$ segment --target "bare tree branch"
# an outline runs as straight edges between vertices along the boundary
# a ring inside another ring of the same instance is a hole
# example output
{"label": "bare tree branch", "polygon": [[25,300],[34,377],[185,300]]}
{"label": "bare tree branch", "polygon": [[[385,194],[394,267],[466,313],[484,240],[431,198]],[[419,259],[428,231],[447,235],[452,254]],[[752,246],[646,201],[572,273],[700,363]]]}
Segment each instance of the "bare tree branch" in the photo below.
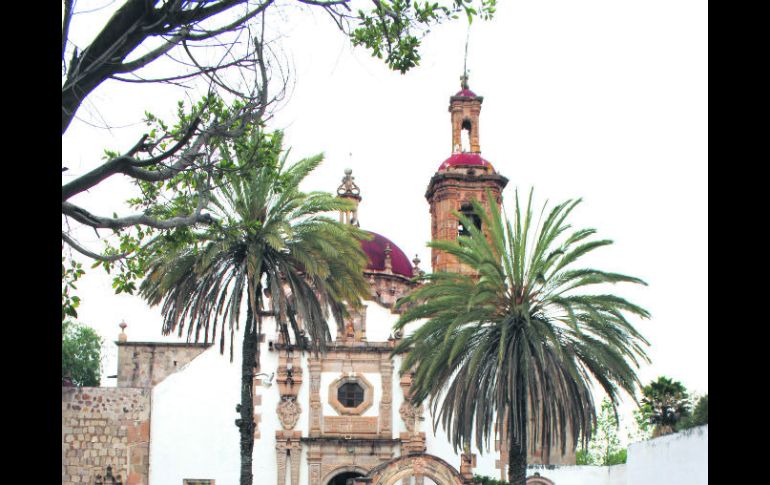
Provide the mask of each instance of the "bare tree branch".
{"label": "bare tree branch", "polygon": [[66,62],[65,61],[65,55],[66,47],[68,40],[69,32],[69,28],[71,21],[73,13],[73,6],[74,0],[64,0],[64,15],[62,29],[62,48],[61,55],[62,63]]}
{"label": "bare tree branch", "polygon": [[120,254],[110,255],[105,255],[93,252],[87,249],[69,236],[64,232],[62,232],[62,240],[75,250],[88,257],[95,260],[105,262],[114,262],[124,258],[133,252],[131,251],[125,252]]}
{"label": "bare tree branch", "polygon": [[199,199],[199,206],[193,213],[186,216],[180,216],[167,219],[158,219],[145,214],[139,214],[116,218],[110,218],[97,216],[80,207],[68,202],[62,203],[62,214],[71,217],[78,222],[96,228],[101,228],[117,230],[138,225],[142,225],[158,229],[170,229],[185,226],[189,226],[200,223],[211,224],[213,220],[210,214],[202,212],[203,208],[203,202],[208,199],[201,196]]}

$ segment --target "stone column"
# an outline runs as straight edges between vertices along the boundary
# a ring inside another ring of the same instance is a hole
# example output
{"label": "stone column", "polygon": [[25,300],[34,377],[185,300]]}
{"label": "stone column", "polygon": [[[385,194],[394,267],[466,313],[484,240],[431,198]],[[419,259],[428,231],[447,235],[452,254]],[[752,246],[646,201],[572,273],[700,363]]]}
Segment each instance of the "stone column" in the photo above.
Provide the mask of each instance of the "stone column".
{"label": "stone column", "polygon": [[387,438],[392,438],[392,384],[393,362],[388,354],[382,353],[380,360],[380,370],[382,382],[382,395],[380,403],[380,436]]}

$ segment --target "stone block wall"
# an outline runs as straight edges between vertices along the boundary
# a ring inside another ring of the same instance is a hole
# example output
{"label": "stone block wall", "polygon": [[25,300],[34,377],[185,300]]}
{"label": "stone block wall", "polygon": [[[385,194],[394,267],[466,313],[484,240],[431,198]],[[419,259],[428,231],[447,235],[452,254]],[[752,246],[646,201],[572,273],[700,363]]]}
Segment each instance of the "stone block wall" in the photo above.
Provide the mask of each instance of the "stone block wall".
{"label": "stone block wall", "polygon": [[92,483],[97,474],[104,475],[107,466],[111,464],[114,476],[120,475],[124,485],[148,485],[150,420],[150,389],[132,388],[88,388],[62,387],[62,485],[83,485]]}
{"label": "stone block wall", "polygon": [[205,351],[212,344],[165,343],[155,342],[115,342],[118,346],[118,370],[117,387],[152,387]]}

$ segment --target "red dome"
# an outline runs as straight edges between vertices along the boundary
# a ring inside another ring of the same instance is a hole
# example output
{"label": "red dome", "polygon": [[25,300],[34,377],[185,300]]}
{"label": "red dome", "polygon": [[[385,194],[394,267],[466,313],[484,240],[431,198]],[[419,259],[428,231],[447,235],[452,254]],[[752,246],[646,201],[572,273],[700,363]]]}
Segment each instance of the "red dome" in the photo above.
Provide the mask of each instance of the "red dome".
{"label": "red dome", "polygon": [[439,168],[439,172],[453,166],[484,166],[490,168],[493,172],[494,169],[490,162],[482,158],[479,154],[462,152],[463,153],[456,153],[443,162]]}
{"label": "red dome", "polygon": [[369,258],[369,263],[366,269],[382,271],[385,269],[385,248],[389,243],[391,250],[392,272],[409,278],[413,278],[413,272],[412,265],[401,249],[391,241],[385,237],[370,231],[366,231],[373,236],[374,239],[361,241],[362,248]]}
{"label": "red dome", "polygon": [[477,97],[477,95],[472,91],[470,89],[464,88],[455,94],[455,96],[470,97]]}

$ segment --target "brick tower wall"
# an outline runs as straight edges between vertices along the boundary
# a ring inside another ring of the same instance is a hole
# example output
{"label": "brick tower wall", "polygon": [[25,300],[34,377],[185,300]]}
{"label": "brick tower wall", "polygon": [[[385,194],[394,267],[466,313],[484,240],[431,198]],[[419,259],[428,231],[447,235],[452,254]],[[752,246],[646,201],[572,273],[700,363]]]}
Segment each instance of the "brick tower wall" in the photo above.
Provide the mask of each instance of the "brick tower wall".
{"label": "brick tower wall", "polygon": [[[459,212],[463,204],[469,204],[471,200],[481,201],[486,211],[490,211],[490,202],[487,198],[487,190],[491,192],[492,198],[499,208],[501,204],[501,191],[507,181],[504,177],[496,174],[484,175],[470,175],[459,172],[437,173],[432,179],[425,197],[429,200],[432,224],[431,235],[433,240],[457,240],[459,220],[453,212]],[[467,266],[463,265],[453,256],[433,248],[431,254],[432,272],[443,271],[473,274]]]}

